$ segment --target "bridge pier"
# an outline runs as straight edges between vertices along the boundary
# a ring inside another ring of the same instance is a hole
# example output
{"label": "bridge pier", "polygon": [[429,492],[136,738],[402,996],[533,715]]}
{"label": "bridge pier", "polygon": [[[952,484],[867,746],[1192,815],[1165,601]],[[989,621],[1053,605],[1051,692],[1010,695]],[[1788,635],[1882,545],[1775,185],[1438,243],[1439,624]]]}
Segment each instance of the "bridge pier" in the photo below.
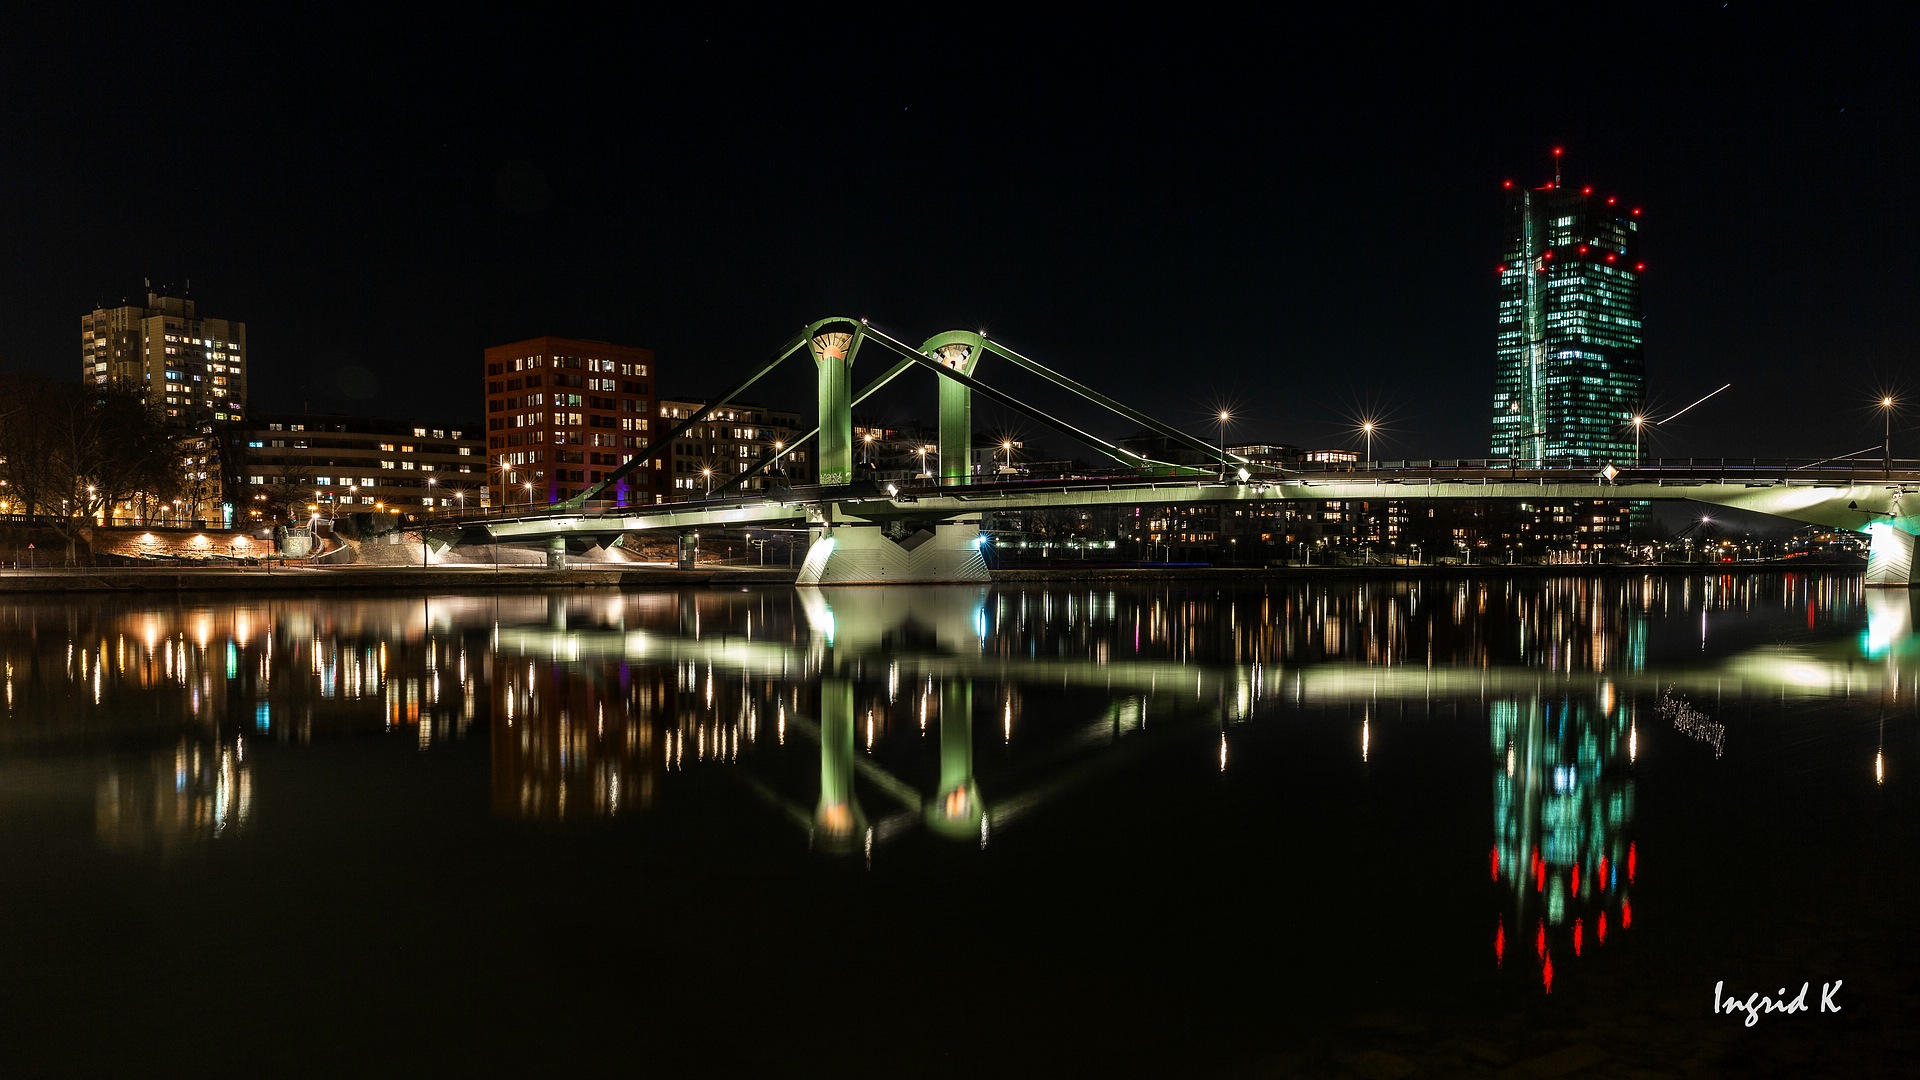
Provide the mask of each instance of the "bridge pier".
{"label": "bridge pier", "polygon": [[957,522],[922,523],[897,540],[876,523],[843,521],[836,524],[819,524],[811,530],[812,544],[797,579],[797,585],[821,585],[929,583],[986,583],[990,579],[979,544],[980,534],[978,524]]}
{"label": "bridge pier", "polygon": [[547,546],[546,559],[546,568],[552,570],[566,570],[566,538],[561,535],[556,535],[549,538]]}
{"label": "bridge pier", "polygon": [[1865,581],[1868,586],[1909,587],[1914,584],[1912,574],[1913,561],[1916,540],[1915,536],[1888,522],[1874,522],[1864,529],[1869,538],[1868,560]]}

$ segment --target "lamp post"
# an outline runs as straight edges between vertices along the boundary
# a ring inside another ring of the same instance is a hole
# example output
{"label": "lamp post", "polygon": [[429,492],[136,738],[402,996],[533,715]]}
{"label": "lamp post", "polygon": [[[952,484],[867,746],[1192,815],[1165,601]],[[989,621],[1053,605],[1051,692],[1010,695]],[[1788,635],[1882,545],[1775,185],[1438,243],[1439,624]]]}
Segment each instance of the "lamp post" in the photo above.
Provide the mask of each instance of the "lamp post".
{"label": "lamp post", "polygon": [[1642,461],[1641,453],[1642,433],[1647,420],[1643,414],[1636,414],[1630,419],[1635,435],[1635,453],[1634,462],[1637,467]]}
{"label": "lamp post", "polygon": [[1369,420],[1362,422],[1361,429],[1365,437],[1366,452],[1365,457],[1367,469],[1371,469],[1372,464],[1371,441],[1375,426],[1373,422]]}
{"label": "lamp post", "polygon": [[925,444],[921,444],[916,451],[920,459],[920,475],[923,479],[929,476],[927,464],[927,455],[934,447]]}
{"label": "lamp post", "polygon": [[1883,413],[1883,471],[1889,476],[1891,471],[1891,459],[1890,436],[1891,417],[1897,399],[1890,395],[1884,395],[1880,402]]}
{"label": "lamp post", "polygon": [[1013,443],[1011,439],[1004,439],[1002,443],[1002,448],[1006,453],[1007,457],[1004,472],[1012,473],[1013,469],[1011,464]]}
{"label": "lamp post", "polygon": [[527,494],[528,507],[530,512],[533,506],[533,484],[530,480],[522,484]]}
{"label": "lamp post", "polygon": [[712,469],[710,466],[702,468],[702,474],[706,482],[706,495],[710,496],[712,489]]}
{"label": "lamp post", "polygon": [[1230,419],[1230,414],[1228,410],[1223,409],[1218,412],[1220,456],[1221,460],[1219,477],[1222,482],[1226,479],[1227,462],[1225,448],[1225,432],[1227,424]]}
{"label": "lamp post", "polygon": [[429,516],[435,511],[434,498],[434,490],[436,483],[436,478],[432,477],[428,477],[425,482],[428,491],[427,498],[427,509]]}
{"label": "lamp post", "polygon": [[862,465],[870,469],[871,467],[871,447],[875,438],[875,434],[870,431],[863,433],[863,456]]}

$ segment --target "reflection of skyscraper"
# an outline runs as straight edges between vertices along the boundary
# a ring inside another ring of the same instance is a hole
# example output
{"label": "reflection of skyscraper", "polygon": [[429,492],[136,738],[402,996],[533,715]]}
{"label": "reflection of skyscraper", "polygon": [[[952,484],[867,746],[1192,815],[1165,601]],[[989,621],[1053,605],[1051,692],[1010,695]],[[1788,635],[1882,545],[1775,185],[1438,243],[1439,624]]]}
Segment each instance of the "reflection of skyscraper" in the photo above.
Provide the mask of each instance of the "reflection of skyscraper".
{"label": "reflection of skyscraper", "polygon": [[1631,462],[1637,448],[1631,419],[1642,410],[1644,390],[1638,211],[1590,187],[1564,186],[1557,180],[1534,190],[1508,184],[1505,236],[1499,273],[1498,327],[1491,454],[1529,461],[1564,458]]}
{"label": "reflection of skyscraper", "polygon": [[1491,747],[1494,755],[1495,844],[1490,854],[1491,877],[1512,900],[1500,915],[1495,948],[1502,964],[1508,951],[1530,945],[1535,952],[1546,988],[1551,992],[1555,950],[1570,950],[1575,957],[1632,924],[1630,890],[1635,875],[1636,849],[1624,834],[1633,814],[1632,760],[1637,736],[1625,703],[1533,700],[1493,702],[1490,712]]}

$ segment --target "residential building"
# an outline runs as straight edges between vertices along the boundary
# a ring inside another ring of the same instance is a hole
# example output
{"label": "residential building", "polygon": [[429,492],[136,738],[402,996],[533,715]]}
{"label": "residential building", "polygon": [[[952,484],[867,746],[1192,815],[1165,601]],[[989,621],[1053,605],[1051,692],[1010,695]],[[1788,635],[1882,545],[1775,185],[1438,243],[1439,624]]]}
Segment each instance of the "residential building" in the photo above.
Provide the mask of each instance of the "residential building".
{"label": "residential building", "polygon": [[[654,357],[650,349],[562,337],[540,337],[485,349],[486,449],[495,506],[551,505],[593,489],[652,441],[654,408]],[[624,476],[602,496],[612,505],[625,506],[655,502],[657,470],[641,467]]]}
{"label": "residential building", "polygon": [[102,307],[81,318],[82,379],[86,384],[103,387],[111,385],[139,389],[150,405],[181,429],[196,429],[210,423],[238,421],[246,410],[248,377],[247,330],[244,322],[199,316],[195,300],[149,292],[144,306],[124,304],[113,308]]}
{"label": "residential building", "polygon": [[[805,434],[799,414],[746,403],[733,403],[719,408],[673,441],[665,456],[655,460],[667,482],[665,496],[672,499],[692,498],[722,487],[760,461],[778,455],[777,472],[775,464],[729,489],[729,493],[759,493],[775,487],[815,484],[813,445],[794,447],[795,440]],[[660,430],[669,431],[708,405],[703,399],[675,398],[659,400]]]}
{"label": "residential building", "polygon": [[1498,295],[1496,359],[1491,448],[1493,457],[1535,462],[1572,459],[1623,464],[1636,462],[1635,420],[1645,401],[1639,209],[1592,187],[1563,184],[1556,169],[1555,180],[1535,189],[1508,183]]}
{"label": "residential building", "polygon": [[226,487],[236,525],[250,522],[303,521],[313,513],[329,516],[380,511],[412,516],[439,513],[452,515],[487,510],[493,498],[487,487],[486,447],[476,426],[449,427],[402,420],[326,414],[276,414],[256,416],[244,423],[223,428]]}

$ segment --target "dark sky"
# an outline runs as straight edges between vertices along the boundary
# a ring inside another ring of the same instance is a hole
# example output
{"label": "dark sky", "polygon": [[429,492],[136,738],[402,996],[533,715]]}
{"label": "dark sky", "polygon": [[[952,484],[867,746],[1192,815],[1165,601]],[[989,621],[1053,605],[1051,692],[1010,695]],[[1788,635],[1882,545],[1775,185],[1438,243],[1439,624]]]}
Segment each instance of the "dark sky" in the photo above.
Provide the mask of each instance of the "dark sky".
{"label": "dark sky", "polygon": [[[255,409],[332,409],[461,421],[479,418],[482,347],[548,332],[653,347],[666,394],[713,392],[816,317],[852,314],[913,342],[952,326],[986,329],[1030,355],[1207,436],[1223,402],[1237,414],[1231,439],[1358,445],[1351,425],[1369,409],[1386,422],[1377,457],[1478,456],[1486,452],[1502,181],[1542,182],[1553,145],[1566,147],[1567,177],[1643,207],[1649,397],[1669,412],[1729,381],[1734,388],[1655,434],[1661,454],[1840,454],[1880,442],[1877,394],[1892,388],[1913,402],[1896,426],[1895,451],[1920,452],[1920,275],[1916,264],[1920,18],[1896,6],[1675,3],[1652,6],[1490,5],[1271,7],[1247,17],[1120,16],[992,15],[964,5],[904,16],[819,9],[774,22],[736,5],[609,15],[556,4],[427,15],[376,9],[49,5],[0,17],[0,363],[77,377],[77,316],[159,284],[191,283],[202,312],[248,322]],[[934,415],[931,386],[881,404],[888,422]],[[811,410],[804,371],[758,398]],[[1018,392],[1035,388],[1003,365],[979,374]]]}

